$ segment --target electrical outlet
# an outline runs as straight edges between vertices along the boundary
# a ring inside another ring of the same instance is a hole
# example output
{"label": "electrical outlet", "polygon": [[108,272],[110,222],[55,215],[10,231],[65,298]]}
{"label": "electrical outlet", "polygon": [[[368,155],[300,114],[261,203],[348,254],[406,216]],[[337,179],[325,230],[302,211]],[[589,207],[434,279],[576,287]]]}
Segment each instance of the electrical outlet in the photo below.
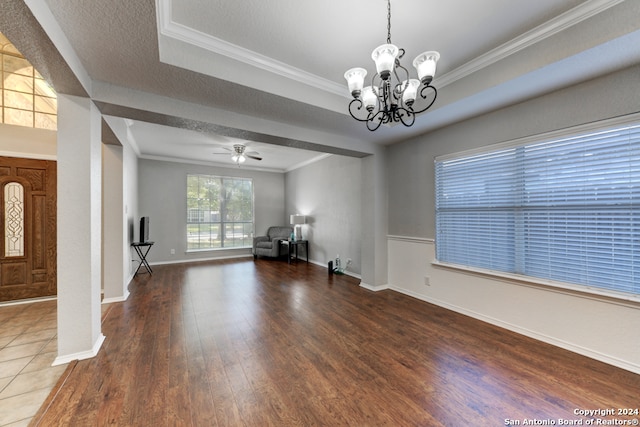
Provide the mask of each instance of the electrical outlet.
{"label": "electrical outlet", "polygon": [[430,286],[430,278],[427,276],[425,276],[424,279],[424,285],[426,286]]}
{"label": "electrical outlet", "polygon": [[175,255],[175,249],[171,249],[170,252],[171,255]]}

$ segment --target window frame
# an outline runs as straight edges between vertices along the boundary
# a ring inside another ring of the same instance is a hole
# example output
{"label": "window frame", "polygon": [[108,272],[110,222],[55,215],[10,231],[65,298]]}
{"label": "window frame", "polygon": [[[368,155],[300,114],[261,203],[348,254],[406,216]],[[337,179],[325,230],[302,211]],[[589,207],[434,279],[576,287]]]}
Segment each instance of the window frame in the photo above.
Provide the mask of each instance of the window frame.
{"label": "window frame", "polygon": [[[542,285],[550,289],[562,292],[566,290],[578,292],[582,294],[601,296],[627,301],[640,302],[640,288],[634,285],[630,290],[621,290],[588,285],[590,284],[566,282],[549,278],[536,277],[514,272],[496,270],[482,266],[464,265],[438,259],[438,245],[441,244],[438,227],[438,207],[437,168],[438,162],[468,158],[502,150],[517,149],[536,144],[548,143],[553,141],[577,137],[592,133],[605,132],[617,128],[640,126],[640,113],[600,121],[546,133],[508,141],[435,157],[434,162],[435,211],[436,233],[435,243],[436,247],[436,254],[432,264],[450,269],[469,272],[485,276],[508,280],[517,284],[534,285]],[[635,213],[635,197],[630,205]],[[635,271],[637,264],[635,260],[631,271]],[[517,250],[525,250],[521,248]]]}
{"label": "window frame", "polygon": [[[57,130],[57,95],[55,91],[26,58],[18,52],[8,39],[3,34],[3,38],[8,44],[0,44],[0,123],[42,129]],[[6,69],[5,65],[11,59],[24,62],[25,67],[14,69]],[[23,81],[25,87],[19,88],[15,86],[7,85],[7,81],[14,78]],[[24,72],[25,68],[29,72]]]}
{"label": "window frame", "polygon": [[[255,190],[254,183],[252,178],[239,177],[233,177],[200,173],[187,173],[186,182],[186,210],[185,215],[186,227],[185,231],[186,245],[186,252],[196,252],[241,249],[251,248],[254,234],[255,234]],[[251,216],[250,220],[225,220],[224,216],[227,209],[227,201],[224,196],[225,192],[223,189],[225,182],[249,182],[251,189]],[[205,210],[199,209],[196,211],[190,207],[190,200],[194,199],[189,197],[189,183],[191,177],[197,177],[200,183],[202,179],[209,180],[219,180],[220,191],[218,202],[218,210],[215,214],[218,219],[214,221],[210,219],[214,216],[214,211],[209,211],[209,221],[205,220],[207,216]],[[214,238],[210,235],[208,241],[213,242],[219,235],[220,239],[220,246],[211,244],[203,246],[202,242],[208,240],[199,238],[199,247],[194,247],[190,242],[193,238],[192,231],[197,224],[199,231],[198,235],[202,236],[201,225],[210,230],[218,229],[217,233]],[[226,238],[229,224],[234,229],[233,234],[238,224],[243,224],[242,236],[240,245],[225,246],[225,242],[230,240],[235,242],[235,236],[231,238]],[[192,221],[195,217],[199,221]]]}

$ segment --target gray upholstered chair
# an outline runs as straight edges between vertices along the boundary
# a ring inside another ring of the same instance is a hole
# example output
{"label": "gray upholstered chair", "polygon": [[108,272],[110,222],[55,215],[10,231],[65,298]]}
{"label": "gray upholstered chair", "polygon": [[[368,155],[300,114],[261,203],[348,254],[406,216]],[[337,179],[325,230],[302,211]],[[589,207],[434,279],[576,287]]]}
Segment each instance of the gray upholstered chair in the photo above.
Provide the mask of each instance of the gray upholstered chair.
{"label": "gray upholstered chair", "polygon": [[280,251],[281,247],[280,241],[289,239],[293,231],[292,227],[284,226],[270,226],[267,231],[266,236],[256,236],[253,240],[253,250],[254,260],[258,256],[279,257],[281,253]]}

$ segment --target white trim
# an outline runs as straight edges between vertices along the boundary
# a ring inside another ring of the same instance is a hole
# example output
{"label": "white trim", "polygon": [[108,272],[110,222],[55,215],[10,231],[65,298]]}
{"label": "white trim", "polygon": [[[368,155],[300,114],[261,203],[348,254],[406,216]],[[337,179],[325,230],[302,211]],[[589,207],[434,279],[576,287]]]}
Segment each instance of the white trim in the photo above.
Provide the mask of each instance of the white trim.
{"label": "white trim", "polygon": [[[323,263],[319,261],[310,259],[309,262],[310,263],[326,268],[328,273],[328,261],[327,263]],[[361,275],[354,272],[346,271],[342,274],[361,280]],[[300,261],[304,261],[304,259],[299,259]]]}
{"label": "white trim", "polygon": [[12,301],[0,302],[0,307],[27,304],[42,302],[48,301],[57,300],[57,296],[50,296],[52,297],[47,297],[35,298],[18,300]]}
{"label": "white trim", "polygon": [[437,83],[438,88],[442,88],[454,82],[492,65],[506,58],[540,42],[604,11],[624,1],[625,0],[593,0],[587,1],[527,32],[480,56],[466,63],[452,71],[440,77],[434,78],[434,83]]}
{"label": "white trim", "polygon": [[75,360],[82,360],[91,358],[95,357],[98,353],[106,337],[101,333],[96,341],[93,346],[91,350],[80,352],[62,356],[57,356],[51,366],[56,366],[68,363]]}
{"label": "white trim", "polygon": [[49,160],[56,161],[58,156],[54,155],[50,155],[34,153],[16,152],[0,150],[0,156],[24,158],[40,160]]}
{"label": "white trim", "polygon": [[159,261],[150,263],[151,266],[176,264],[187,263],[201,262],[210,261],[239,258],[252,257],[252,254],[244,254],[242,255],[234,255],[228,256],[214,257],[191,259],[186,259],[171,261]]}
{"label": "white trim", "polygon": [[[158,36],[164,36],[190,44],[292,80],[347,98],[349,97],[345,86],[244,48],[227,42],[223,40],[174,22],[171,17],[172,5],[172,0],[156,0]],[[441,88],[481,70],[540,42],[623,2],[625,0],[588,0],[568,11],[474,59],[446,74],[435,78],[434,82]]]}
{"label": "white trim", "polygon": [[409,236],[391,235],[387,235],[387,239],[390,240],[407,242],[414,243],[427,244],[431,244],[435,243],[435,240],[431,238],[422,238]]}
{"label": "white trim", "polygon": [[361,282],[359,286],[365,289],[375,292],[381,291],[389,289],[392,289],[390,285],[389,284],[379,285],[377,286],[368,284],[364,282]]}
{"label": "white trim", "polygon": [[138,159],[144,159],[184,164],[191,164],[222,168],[227,169],[240,169],[276,173],[285,173],[286,169],[260,167],[245,163],[240,167],[234,163],[226,163],[210,161],[203,161],[191,159],[185,159],[173,157],[150,155],[139,155]]}
{"label": "white trim", "polygon": [[315,88],[347,98],[348,92],[343,85],[316,75],[253,51],[212,36],[181,24],[174,22],[171,15],[172,7],[172,0],[156,0],[159,34],[209,51],[280,76],[302,83]]}
{"label": "white trim", "polygon": [[389,289],[441,307],[494,325],[511,331],[573,352],[626,370],[640,375],[640,365],[632,363],[580,346],[542,334],[518,326],[483,314],[454,305],[420,294],[403,289],[392,285]]}
{"label": "white trim", "polygon": [[101,303],[102,305],[107,304],[119,302],[123,302],[127,300],[130,294],[131,293],[127,290],[124,296],[109,298],[104,298]]}

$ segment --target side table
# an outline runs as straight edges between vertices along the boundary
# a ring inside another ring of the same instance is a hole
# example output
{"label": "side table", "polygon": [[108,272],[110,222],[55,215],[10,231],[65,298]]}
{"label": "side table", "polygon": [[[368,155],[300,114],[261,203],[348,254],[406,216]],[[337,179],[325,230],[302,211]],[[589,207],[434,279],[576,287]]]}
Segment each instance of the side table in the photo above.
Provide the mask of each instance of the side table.
{"label": "side table", "polygon": [[135,250],[140,260],[140,262],[134,274],[136,276],[141,267],[144,266],[148,273],[152,275],[152,270],[146,259],[147,255],[154,243],[153,241],[149,241],[145,242],[134,242],[130,244]]}
{"label": "side table", "polygon": [[289,265],[291,263],[292,255],[295,249],[295,259],[298,260],[298,248],[300,245],[304,245],[306,256],[306,261],[308,264],[309,258],[308,240],[282,240],[280,244],[287,246],[287,253],[288,255],[287,257]]}

